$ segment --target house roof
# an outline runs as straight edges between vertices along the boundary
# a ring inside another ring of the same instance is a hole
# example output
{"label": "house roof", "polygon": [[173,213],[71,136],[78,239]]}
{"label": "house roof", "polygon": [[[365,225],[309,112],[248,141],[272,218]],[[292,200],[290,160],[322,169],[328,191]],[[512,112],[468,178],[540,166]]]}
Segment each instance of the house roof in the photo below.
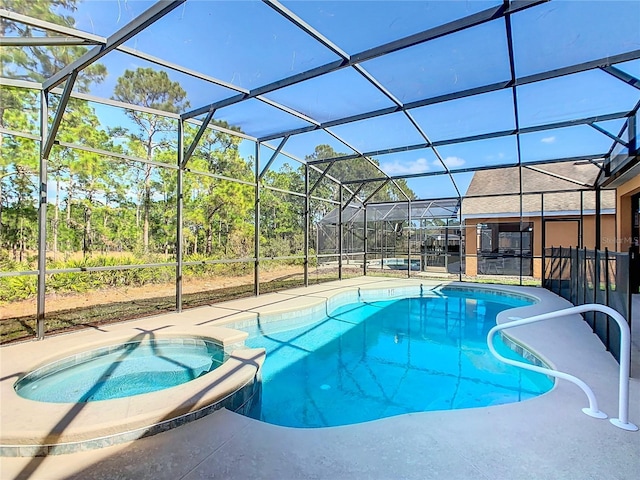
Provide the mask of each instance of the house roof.
{"label": "house roof", "polygon": [[[530,216],[540,216],[544,201],[544,215],[579,214],[582,208],[586,214],[595,213],[595,191],[590,189],[601,168],[591,163],[576,162],[566,162],[537,166],[522,166],[522,213]],[[520,216],[520,203],[518,194],[520,187],[519,167],[510,167],[497,170],[476,171],[462,204],[462,217],[501,216]],[[601,213],[607,213],[615,208],[615,191],[607,190],[601,193]],[[583,188],[582,193],[574,190]]]}

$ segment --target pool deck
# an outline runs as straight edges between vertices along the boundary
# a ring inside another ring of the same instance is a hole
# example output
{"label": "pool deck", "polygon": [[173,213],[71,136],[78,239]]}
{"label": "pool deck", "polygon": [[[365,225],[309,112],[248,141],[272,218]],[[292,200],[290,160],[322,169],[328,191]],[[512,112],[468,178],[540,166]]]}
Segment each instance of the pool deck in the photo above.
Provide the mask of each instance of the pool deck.
{"label": "pool deck", "polygon": [[[580,388],[560,379],[549,393],[521,403],[473,409],[408,414],[356,425],[318,429],[298,429],[273,426],[224,410],[158,435],[90,451],[43,457],[0,457],[0,479],[193,479],[206,478],[235,479],[478,479],[640,479],[640,432],[628,432],[615,427],[607,420],[592,419],[580,411],[589,404]],[[222,322],[295,308],[310,301],[320,302],[340,291],[351,288],[395,288],[407,285],[435,285],[439,282],[428,279],[405,280],[364,277],[245,299],[93,329],[0,348],[0,382],[13,382],[20,367],[26,369],[24,359],[52,356],[73,345],[98,344],[110,336],[124,337],[173,328],[196,334]],[[558,369],[578,376],[594,389],[601,410],[614,418],[618,416],[618,365],[584,321],[576,316],[521,327],[510,334]],[[635,295],[634,310],[629,420],[640,425],[640,295]],[[544,289],[528,287],[503,288],[536,296],[543,302],[528,308],[527,315],[566,308],[569,303]],[[3,392],[1,399],[2,429],[19,428],[25,417],[14,410],[11,396]],[[75,421],[72,411],[67,413],[69,425]],[[511,310],[509,316],[523,316]],[[32,401],[34,410],[41,404]]]}

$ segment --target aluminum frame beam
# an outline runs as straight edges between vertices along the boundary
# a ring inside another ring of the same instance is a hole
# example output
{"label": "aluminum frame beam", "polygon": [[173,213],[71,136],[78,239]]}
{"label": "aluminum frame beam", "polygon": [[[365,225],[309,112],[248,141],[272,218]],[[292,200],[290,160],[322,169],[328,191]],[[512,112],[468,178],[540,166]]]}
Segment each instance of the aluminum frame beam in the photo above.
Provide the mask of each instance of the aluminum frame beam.
{"label": "aluminum frame beam", "polygon": [[[589,192],[595,191],[595,185],[594,187],[578,189],[548,190],[540,190],[524,191],[522,195],[537,195],[555,193]],[[500,197],[520,195],[517,193],[495,193],[493,194],[485,194],[466,196],[462,200],[471,199]],[[460,197],[455,196],[451,197],[435,198],[422,198],[411,201],[415,203],[434,202],[452,200],[460,201]],[[381,205],[392,205],[397,202],[383,201],[385,202],[372,202],[368,204],[369,207],[374,208]],[[415,207],[419,209],[424,207]],[[455,210],[451,212],[455,214]]]}
{"label": "aluminum frame beam", "polygon": [[351,195],[349,199],[347,200],[342,208],[344,209],[342,210],[346,210],[353,200],[357,198],[358,193],[362,190],[365,185],[366,184],[361,184]]}
{"label": "aluminum frame beam", "polygon": [[615,67],[616,66],[608,66],[600,67],[600,69],[609,74],[631,86],[637,89],[640,89],[640,79],[637,78]]}
{"label": "aluminum frame beam", "polygon": [[435,145],[433,145],[427,135],[418,123],[408,111],[403,112],[407,118],[412,124],[422,137],[427,143],[431,143],[431,148],[434,154],[448,175],[451,182],[460,197],[460,191],[450,170],[448,166],[438,151]]}
{"label": "aluminum frame beam", "polygon": [[[203,121],[193,140],[184,154],[181,160],[180,165],[183,169],[186,165],[197,147],[199,142],[207,128],[216,110],[211,110]],[[179,124],[179,130],[183,136],[183,124],[184,120],[180,119]],[[184,142],[181,136],[182,141],[180,146],[182,147]]]}
{"label": "aluminum frame beam", "polygon": [[[388,179],[384,177],[361,179],[346,181],[342,182],[345,186],[363,183],[368,183],[391,180],[419,178],[442,175],[448,174],[442,171],[437,172],[428,172],[393,176]],[[560,158],[557,159],[533,161],[524,163],[523,165],[540,165],[567,162],[574,162],[596,160],[605,158],[607,153],[590,155]],[[512,163],[496,165],[488,165],[452,170],[451,174],[466,173],[470,173],[478,171],[493,170],[504,168],[509,168],[518,167],[518,163]]]}
{"label": "aluminum frame beam", "polygon": [[309,251],[310,237],[309,233],[310,227],[310,208],[311,202],[309,190],[309,165],[304,164],[304,188],[305,192],[304,201],[304,236],[303,240],[304,260],[304,264],[303,279],[305,288],[309,286]]}
{"label": "aluminum frame beam", "polygon": [[183,304],[183,267],[184,263],[183,254],[183,235],[184,227],[183,223],[184,209],[184,165],[186,162],[184,159],[184,123],[181,119],[178,124],[178,144],[176,164],[178,168],[176,182],[176,277],[175,281],[176,307],[176,312],[181,313]]}
{"label": "aluminum frame beam", "polygon": [[624,175],[640,163],[640,156],[637,149],[636,126],[637,118],[640,107],[640,100],[634,110],[634,115],[629,118],[628,123],[623,126],[620,132],[621,136],[625,129],[630,131],[629,154],[625,161],[618,165],[612,170],[609,161],[615,147],[615,142],[608,153],[608,162],[604,165],[596,182],[597,187],[604,189],[623,175]]}
{"label": "aluminum frame beam", "polygon": [[285,136],[280,143],[260,173],[259,172],[258,180],[262,180],[262,179],[277,157],[289,138],[289,136]]}
{"label": "aluminum frame beam", "polygon": [[[516,150],[519,178],[519,215],[520,257],[522,256],[522,252],[523,238],[522,234],[523,226],[523,182],[520,129],[519,107],[517,94],[515,60],[511,22],[511,17],[505,17],[505,26],[508,50],[510,72],[511,78],[511,83],[512,101],[516,134],[515,133],[516,145]],[[522,258],[520,258],[519,278],[519,284],[522,285],[523,269]],[[508,5],[511,0],[503,0],[503,5]]]}
{"label": "aluminum frame beam", "polygon": [[[393,181],[380,167],[379,165],[375,163],[372,159],[364,155],[360,152],[354,147],[334,133],[329,131],[327,132],[352,150],[357,153],[363,158],[372,166],[383,175]],[[405,192],[394,182],[394,184],[398,189],[407,199],[409,198]],[[340,180],[340,185],[346,187],[346,184]],[[350,193],[354,193],[353,192],[349,190]]]}
{"label": "aluminum frame beam", "polygon": [[59,84],[74,71],[82,70],[122,44],[186,1],[187,0],[159,0],[159,1],[108,38],[105,44],[97,46],[43,82],[43,89],[49,90]]}
{"label": "aluminum frame beam", "polygon": [[254,177],[255,182],[254,193],[254,255],[255,259],[254,264],[254,295],[257,296],[260,294],[260,254],[261,250],[260,245],[260,239],[261,223],[260,219],[261,201],[261,184],[259,180],[260,148],[260,144],[256,141],[255,146]]}
{"label": "aluminum frame beam", "polygon": [[303,20],[295,21],[291,17],[299,18],[283,7],[278,9],[279,2],[271,0],[262,0],[289,21],[294,23],[300,28],[331,50],[341,58],[337,60],[251,90],[248,94],[237,96],[230,103],[228,99],[220,101],[183,114],[185,119],[204,114],[211,108],[217,109],[285,87],[329,73],[409,47],[491,21],[517,11],[550,1],[548,0],[537,0],[518,5],[518,8],[509,8],[505,9],[502,5],[484,10],[473,15],[412,35],[403,38],[372,49],[366,50],[351,57],[309,26]]}
{"label": "aluminum frame beam", "polygon": [[[179,114],[128,103],[78,92],[72,92],[70,97],[78,99],[114,107],[161,116],[173,120],[178,120],[181,118]],[[5,86],[38,90],[42,90],[42,84],[29,81],[0,77],[0,86]],[[253,142],[257,142],[257,138],[244,133],[225,128],[217,125],[210,125],[211,128],[217,131],[236,136]],[[197,126],[202,124],[202,120],[190,119],[186,122]],[[49,91],[54,94],[61,94],[64,90],[57,87]]]}
{"label": "aluminum frame beam", "polygon": [[37,288],[36,311],[36,338],[40,340],[44,339],[45,332],[46,284],[46,255],[47,193],[47,188],[48,180],[47,176],[48,166],[47,157],[44,153],[44,140],[48,134],[48,92],[44,90],[40,92],[41,103],[40,116],[40,131],[42,139],[40,146],[39,171],[39,198],[38,219],[37,223],[38,227],[38,267]]}
{"label": "aluminum frame beam", "polygon": [[618,143],[626,147],[630,145],[622,139],[620,137],[609,132],[603,128],[593,123],[589,123],[588,125],[599,132],[607,136],[612,139],[616,143]]}
{"label": "aluminum frame beam", "polygon": [[68,36],[80,38],[80,39],[91,40],[103,44],[107,41],[105,37],[93,34],[72,28],[39,19],[24,15],[4,9],[0,9],[0,17],[37,28]]}
{"label": "aluminum frame beam", "polygon": [[313,185],[309,191],[309,194],[312,194],[320,184],[323,179],[327,176],[329,170],[333,165],[334,164],[329,164],[326,169],[322,172],[319,178],[315,181]]}
{"label": "aluminum frame beam", "polygon": [[74,37],[0,37],[0,44],[4,47],[19,47],[42,46],[83,46],[102,45],[102,42],[94,40],[85,39]]}
{"label": "aluminum frame beam", "polygon": [[637,129],[638,115],[636,111],[636,114],[628,118],[628,122],[629,138],[628,146],[630,155],[638,155],[638,142]]}
{"label": "aluminum frame beam", "polygon": [[365,206],[368,206],[371,199],[372,198],[384,188],[390,181],[390,179],[387,179],[370,194],[364,201]]}
{"label": "aluminum frame beam", "polygon": [[363,156],[376,156],[428,148],[455,144],[501,137],[519,134],[525,134],[579,125],[590,125],[595,122],[599,122],[617,119],[626,118],[631,115],[632,111],[626,111],[616,113],[584,118],[529,127],[518,129],[507,130],[490,133],[424,143],[366,152],[359,154],[354,154],[326,159],[314,160],[307,162],[311,165],[354,159]]}
{"label": "aluminum frame beam", "polygon": [[349,59],[349,55],[334,43],[332,42],[302,19],[288,9],[277,0],[262,0],[264,4],[270,7],[282,16],[302,30],[307,34],[311,36],[318,42],[324,45],[341,58],[348,60]]}
{"label": "aluminum frame beam", "polygon": [[66,142],[56,140],[54,144],[62,147],[89,152],[107,157],[121,159],[121,160],[137,162],[170,169],[175,169],[179,168],[174,165],[169,164],[132,156],[109,151]]}
{"label": "aluminum frame beam", "polygon": [[29,81],[4,77],[0,77],[0,86],[4,86],[11,87],[31,89],[39,91],[42,90],[41,84]]}
{"label": "aluminum frame beam", "polygon": [[[243,88],[210,76],[194,70],[168,61],[124,45],[121,45],[116,48],[117,51],[122,52],[135,57],[164,67],[217,85],[231,90],[236,92],[245,93],[249,91]],[[208,109],[201,113],[205,114]]]}
{"label": "aluminum frame beam", "polygon": [[6,128],[0,127],[0,134],[8,135],[17,137],[24,138],[36,141],[41,141],[41,137],[42,136],[29,133],[16,131],[7,129]]}
{"label": "aluminum frame beam", "polygon": [[[506,16],[511,4],[507,1],[502,5],[435,28],[424,31],[361,53],[359,57],[350,58],[348,54],[343,51],[290,11],[276,0],[262,0],[296,25],[339,56],[359,73],[363,77],[400,109],[404,110],[403,103],[359,64],[366,59],[372,59],[405,48],[457,32],[499,17]],[[405,114],[427,142],[428,138],[422,130],[405,109]],[[392,180],[393,184],[404,197],[410,202],[409,197],[396,181]],[[450,171],[434,146],[432,149],[446,171]],[[385,175],[389,176],[374,162],[366,156],[364,158]],[[451,182],[458,193],[460,193],[453,177],[449,174]],[[329,133],[348,145],[344,140],[340,139],[332,132],[325,130]],[[537,3],[533,0],[526,5],[532,6]]]}
{"label": "aluminum frame beam", "polygon": [[77,78],[78,72],[77,70],[73,70],[67,79],[65,87],[59,102],[58,107],[51,126],[48,130],[46,140],[43,145],[41,154],[44,158],[48,158],[52,148],[64,114],[70,98],[73,87]]}
{"label": "aluminum frame beam", "polygon": [[[432,97],[404,104],[403,108],[391,107],[371,111],[355,116],[345,117],[328,122],[324,122],[318,127],[306,127],[287,130],[264,136],[259,138],[262,142],[280,138],[286,134],[306,133],[319,129],[324,129],[360,120],[405,110],[410,110],[420,107],[495,91],[512,88],[513,81],[504,81],[449,94]],[[515,86],[519,86],[560,77],[593,69],[605,67],[630,60],[640,59],[640,49],[631,52],[598,59],[533,75],[515,78]]]}

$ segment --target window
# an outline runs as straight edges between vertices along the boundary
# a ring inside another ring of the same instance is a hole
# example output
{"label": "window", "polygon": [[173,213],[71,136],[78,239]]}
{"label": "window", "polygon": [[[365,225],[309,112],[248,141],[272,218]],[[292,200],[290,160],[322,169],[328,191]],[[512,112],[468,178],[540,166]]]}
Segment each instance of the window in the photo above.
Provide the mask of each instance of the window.
{"label": "window", "polygon": [[520,222],[507,222],[503,223],[487,223],[478,225],[479,246],[478,251],[478,273],[494,275],[532,275],[532,267],[533,224],[529,222],[522,223],[522,229]]}

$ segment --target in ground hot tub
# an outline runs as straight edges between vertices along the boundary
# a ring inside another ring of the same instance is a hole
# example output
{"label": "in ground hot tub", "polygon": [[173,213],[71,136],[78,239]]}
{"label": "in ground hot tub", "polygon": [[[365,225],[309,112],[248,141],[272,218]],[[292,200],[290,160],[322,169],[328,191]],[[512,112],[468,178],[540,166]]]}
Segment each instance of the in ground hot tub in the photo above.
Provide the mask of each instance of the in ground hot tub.
{"label": "in ground hot tub", "polygon": [[[3,385],[3,402],[11,396],[12,415],[2,415],[2,427],[0,431],[0,456],[39,456],[68,453],[104,447],[160,433],[198,419],[222,408],[246,415],[261,406],[261,368],[265,355],[264,349],[247,348],[243,343],[247,333],[222,327],[206,326],[208,336],[196,336],[180,328],[172,335],[166,334],[148,338],[112,335],[111,340],[80,352],[64,344],[65,337],[50,340],[66,347],[69,354],[61,359],[34,366],[15,383]],[[21,422],[12,422],[19,417]]]}
{"label": "in ground hot tub", "polygon": [[39,368],[16,382],[15,389],[19,396],[32,400],[59,403],[79,403],[127,397],[161,390],[179,385],[193,380],[214,370],[227,359],[222,347],[206,339],[194,338],[167,338],[125,343],[78,354]]}

